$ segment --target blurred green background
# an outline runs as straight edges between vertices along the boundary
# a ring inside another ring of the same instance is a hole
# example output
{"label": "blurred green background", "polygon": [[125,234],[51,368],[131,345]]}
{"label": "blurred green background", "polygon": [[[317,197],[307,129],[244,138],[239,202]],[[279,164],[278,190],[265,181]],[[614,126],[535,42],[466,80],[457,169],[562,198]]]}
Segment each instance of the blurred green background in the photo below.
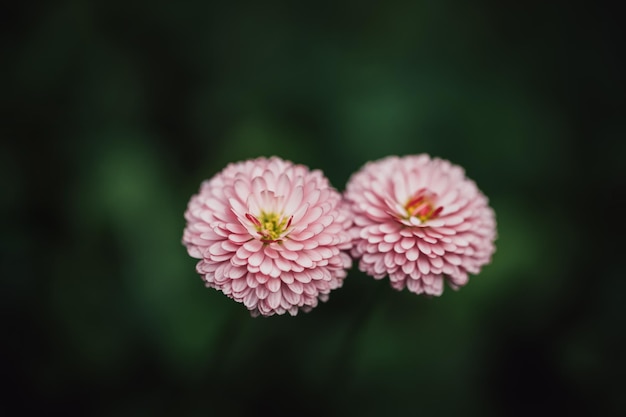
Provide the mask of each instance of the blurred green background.
{"label": "blurred green background", "polygon": [[[53,414],[108,416],[171,415],[436,415],[440,416],[617,415],[626,413],[624,340],[626,280],[619,262],[624,196],[624,85],[618,14],[601,3],[450,1],[405,2],[250,3],[208,2],[96,2],[16,3],[3,11],[0,168],[2,220],[3,375],[8,384],[0,409],[3,415]],[[424,298],[390,289],[387,280],[375,281],[352,269],[344,286],[310,314],[252,320],[244,307],[203,285],[181,243],[186,203],[202,182],[231,162],[262,155],[276,155],[323,170],[340,191],[352,173],[369,159],[424,152],[460,163],[488,196],[497,214],[499,238],[493,262],[458,293],[447,288],[442,298]]]}

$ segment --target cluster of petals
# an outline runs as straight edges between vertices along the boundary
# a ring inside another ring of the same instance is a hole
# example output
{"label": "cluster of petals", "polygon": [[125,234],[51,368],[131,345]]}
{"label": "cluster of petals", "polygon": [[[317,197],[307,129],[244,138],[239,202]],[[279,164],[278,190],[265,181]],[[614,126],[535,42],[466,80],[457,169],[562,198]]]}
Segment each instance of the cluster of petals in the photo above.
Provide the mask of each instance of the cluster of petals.
{"label": "cluster of petals", "polygon": [[187,223],[183,235],[183,243],[191,257],[200,259],[196,268],[208,287],[214,288],[246,306],[254,316],[290,313],[295,316],[299,310],[308,311],[322,301],[326,301],[330,291],[341,286],[352,263],[349,253],[351,246],[350,228],[353,221],[340,193],[331,187],[326,177],[318,170],[312,170],[275,157],[232,163],[212,178],[203,182],[198,193],[191,198],[185,213]]}
{"label": "cluster of petals", "polygon": [[344,195],[355,218],[351,231],[353,242],[352,255],[359,260],[359,269],[378,280],[388,275],[392,287],[399,290],[406,289],[417,294],[442,295],[445,279],[453,289],[457,289],[468,282],[468,273],[477,274],[483,265],[488,264],[495,249],[496,225],[494,212],[488,204],[488,200],[472,180],[466,178],[464,169],[447,161],[422,154],[402,157],[392,156],[366,164],[350,178]]}

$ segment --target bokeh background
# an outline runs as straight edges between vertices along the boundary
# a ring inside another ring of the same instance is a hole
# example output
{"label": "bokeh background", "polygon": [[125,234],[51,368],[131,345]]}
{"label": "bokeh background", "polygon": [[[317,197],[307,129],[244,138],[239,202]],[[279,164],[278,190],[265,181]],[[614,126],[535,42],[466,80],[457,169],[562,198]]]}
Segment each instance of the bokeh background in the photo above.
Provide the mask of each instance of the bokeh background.
{"label": "bokeh background", "polygon": [[[624,339],[626,282],[622,266],[625,136],[624,87],[619,14],[602,3],[461,1],[277,3],[111,1],[103,2],[62,1],[50,3],[17,2],[3,11],[0,167],[2,218],[3,397],[0,408],[3,415],[79,415],[110,416],[171,415],[436,415],[440,416],[619,415],[626,412]],[[392,290],[386,280],[376,281],[353,269],[343,287],[312,313],[252,320],[243,306],[204,286],[181,242],[186,203],[202,182],[230,162],[263,155],[276,155],[323,170],[340,191],[351,174],[369,159],[425,152],[461,164],[489,198],[497,214],[499,237],[493,262],[461,290],[430,299]]]}

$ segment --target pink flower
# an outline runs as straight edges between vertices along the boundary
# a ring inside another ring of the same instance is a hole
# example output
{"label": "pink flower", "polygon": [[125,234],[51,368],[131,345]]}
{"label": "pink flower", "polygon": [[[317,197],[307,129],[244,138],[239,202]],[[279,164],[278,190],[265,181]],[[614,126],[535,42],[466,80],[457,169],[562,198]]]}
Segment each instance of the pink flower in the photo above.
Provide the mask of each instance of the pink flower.
{"label": "pink flower", "polygon": [[489,207],[487,198],[482,194],[473,181],[466,178],[463,169],[446,161],[423,154],[401,157],[394,156],[368,163],[349,180],[345,194],[354,216],[352,256],[359,259],[359,269],[377,279],[389,276],[392,287],[398,290],[406,288],[418,294],[442,295],[444,276],[452,288],[457,289],[468,282],[468,273],[477,274],[483,265],[488,264],[495,249],[496,227],[494,211]]}
{"label": "pink flower", "polygon": [[200,259],[196,269],[202,276],[207,286],[220,290],[229,297],[244,304],[254,316],[290,313],[295,316],[299,310],[308,311],[317,305],[319,300],[326,301],[330,291],[341,286],[352,261],[347,252],[351,247],[349,228],[351,224],[349,213],[341,197],[319,170],[310,171],[307,167],[272,157],[230,164],[211,179],[203,182],[199,193],[191,198],[185,216],[187,223],[182,240],[191,257]]}

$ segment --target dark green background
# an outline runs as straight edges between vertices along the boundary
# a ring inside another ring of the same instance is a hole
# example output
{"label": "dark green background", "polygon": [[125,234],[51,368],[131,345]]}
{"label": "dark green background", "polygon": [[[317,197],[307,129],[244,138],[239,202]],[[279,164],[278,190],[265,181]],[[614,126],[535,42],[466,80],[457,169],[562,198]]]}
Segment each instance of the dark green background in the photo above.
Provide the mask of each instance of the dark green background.
{"label": "dark green background", "polygon": [[[17,3],[3,12],[0,176],[2,231],[3,378],[7,381],[0,410],[10,414],[126,416],[149,415],[257,415],[267,412],[284,415],[617,415],[626,411],[624,342],[626,284],[622,266],[624,179],[624,86],[618,14],[600,3],[463,1],[297,3],[288,7],[269,3],[67,1],[54,4]],[[323,170],[340,191],[352,173],[370,159],[425,152],[460,163],[488,197],[497,214],[499,238],[493,262],[458,293],[447,288],[440,299],[393,291],[386,281],[375,281],[352,269],[343,288],[332,293],[329,302],[296,317],[250,318],[245,308],[203,285],[181,243],[186,203],[202,182],[231,162],[262,155],[276,155]]]}

